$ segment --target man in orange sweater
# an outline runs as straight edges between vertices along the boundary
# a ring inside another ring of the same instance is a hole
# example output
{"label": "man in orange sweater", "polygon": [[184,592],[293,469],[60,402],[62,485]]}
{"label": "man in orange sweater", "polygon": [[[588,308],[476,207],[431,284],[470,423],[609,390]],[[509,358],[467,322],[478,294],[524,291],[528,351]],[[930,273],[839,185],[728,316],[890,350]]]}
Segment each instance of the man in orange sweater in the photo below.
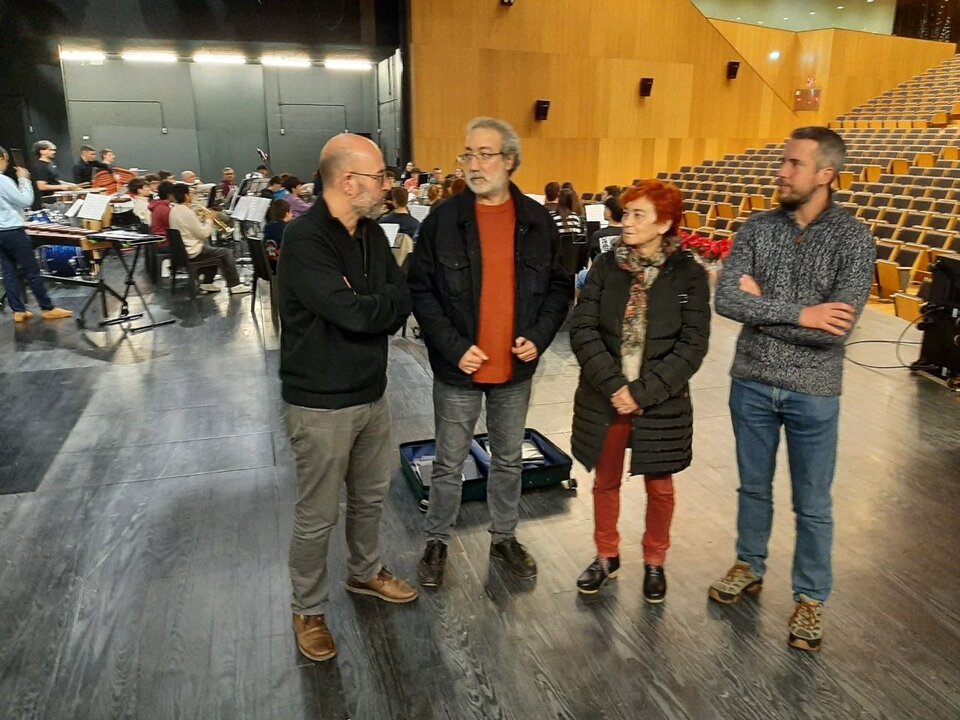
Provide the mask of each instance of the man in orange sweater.
{"label": "man in orange sweater", "polygon": [[408,281],[414,308],[429,354],[433,374],[437,449],[431,477],[430,503],[425,524],[428,542],[418,570],[421,584],[432,588],[442,583],[450,531],[457,518],[461,496],[461,475],[484,398],[487,406],[487,425],[492,458],[486,491],[491,520],[491,557],[501,561],[518,577],[534,578],[537,564],[515,537],[521,488],[521,451],[532,380],[539,357],[551,342],[567,314],[570,281],[562,267],[560,238],[549,212],[521,192],[509,179],[520,163],[520,141],[512,126],[500,120],[480,117],[468,123],[464,153],[458,159],[466,171],[467,190],[434,207],[422,225]]}

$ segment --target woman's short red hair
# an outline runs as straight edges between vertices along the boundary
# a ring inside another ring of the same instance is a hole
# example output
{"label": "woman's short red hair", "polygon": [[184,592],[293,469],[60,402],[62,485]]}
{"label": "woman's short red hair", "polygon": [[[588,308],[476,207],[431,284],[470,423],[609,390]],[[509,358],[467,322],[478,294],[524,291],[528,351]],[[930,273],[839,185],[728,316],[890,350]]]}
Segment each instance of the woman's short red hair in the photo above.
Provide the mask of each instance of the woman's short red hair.
{"label": "woman's short red hair", "polygon": [[676,230],[682,223],[683,201],[683,192],[672,184],[653,179],[643,180],[625,189],[621,194],[619,199],[621,207],[625,207],[629,203],[642,198],[648,199],[654,206],[658,223],[670,220],[671,224],[668,234],[674,234]]}

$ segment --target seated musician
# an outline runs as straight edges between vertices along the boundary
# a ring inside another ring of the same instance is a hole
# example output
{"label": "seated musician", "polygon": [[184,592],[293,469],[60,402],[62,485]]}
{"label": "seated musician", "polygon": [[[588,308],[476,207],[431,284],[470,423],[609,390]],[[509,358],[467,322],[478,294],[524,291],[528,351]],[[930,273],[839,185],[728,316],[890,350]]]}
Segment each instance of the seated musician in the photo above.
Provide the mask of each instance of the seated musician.
{"label": "seated musician", "polygon": [[205,292],[219,292],[221,288],[213,282],[218,267],[227,284],[231,294],[250,293],[250,288],[241,284],[236,268],[232,252],[228,249],[209,245],[204,241],[211,236],[213,228],[212,217],[216,214],[215,210],[203,209],[205,220],[202,224],[190,205],[191,199],[189,186],[178,182],[173,188],[173,201],[169,215],[169,227],[180,232],[188,257],[193,261],[210,261],[210,265],[202,268],[199,289]]}
{"label": "seated musician", "polygon": [[[167,179],[159,183],[157,190],[157,199],[152,200],[148,203],[148,207],[150,214],[150,234],[167,236],[167,231],[169,227],[169,217],[174,184]],[[158,244],[158,248],[162,248],[167,247],[167,242]]]}
{"label": "seated musician", "polygon": [[304,186],[297,177],[292,175],[283,180],[282,187],[288,192],[280,198],[288,203],[293,218],[297,218],[311,208],[311,204],[305,201],[301,196],[301,190]]}
{"label": "seated musician", "polygon": [[72,171],[74,182],[80,184],[90,184],[96,172],[103,169],[108,169],[106,165],[96,160],[96,149],[88,145],[83,145],[80,150],[80,159],[74,166]]}
{"label": "seated musician", "polygon": [[145,178],[136,177],[132,179],[128,184],[128,194],[132,199],[134,215],[145,228],[149,228],[151,224],[151,216],[149,206],[150,199],[152,194],[150,187]]}
{"label": "seated musician", "polygon": [[47,140],[42,140],[34,143],[33,148],[37,158],[35,170],[35,178],[37,187],[42,197],[52,197],[54,192],[76,189],[77,185],[59,179],[57,167],[54,163],[57,151],[55,144]]}
{"label": "seated musician", "polygon": [[268,221],[265,225],[263,231],[265,249],[273,270],[275,270],[280,253],[284,230],[293,217],[289,203],[285,200],[276,200],[271,203],[267,216]]}

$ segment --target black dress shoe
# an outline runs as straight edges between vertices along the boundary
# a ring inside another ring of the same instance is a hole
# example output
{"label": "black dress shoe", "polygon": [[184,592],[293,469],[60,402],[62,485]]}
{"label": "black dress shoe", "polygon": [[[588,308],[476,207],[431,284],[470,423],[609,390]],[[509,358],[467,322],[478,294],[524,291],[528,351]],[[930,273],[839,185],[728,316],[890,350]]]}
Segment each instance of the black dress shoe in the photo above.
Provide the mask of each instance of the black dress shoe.
{"label": "black dress shoe", "polygon": [[595,594],[605,585],[608,580],[616,577],[619,569],[619,556],[609,558],[597,557],[581,574],[577,580],[577,590],[583,594]]}
{"label": "black dress shoe", "polygon": [[652,604],[658,604],[664,601],[667,589],[666,577],[663,566],[653,565],[645,565],[644,581],[643,586],[643,593],[645,601]]}
{"label": "black dress shoe", "polygon": [[491,544],[490,556],[503,561],[511,572],[518,577],[524,579],[533,579],[537,573],[537,565],[533,558],[514,537]]}
{"label": "black dress shoe", "polygon": [[418,575],[420,583],[426,587],[437,587],[442,583],[447,554],[447,545],[436,539],[428,540],[427,545],[418,567]]}

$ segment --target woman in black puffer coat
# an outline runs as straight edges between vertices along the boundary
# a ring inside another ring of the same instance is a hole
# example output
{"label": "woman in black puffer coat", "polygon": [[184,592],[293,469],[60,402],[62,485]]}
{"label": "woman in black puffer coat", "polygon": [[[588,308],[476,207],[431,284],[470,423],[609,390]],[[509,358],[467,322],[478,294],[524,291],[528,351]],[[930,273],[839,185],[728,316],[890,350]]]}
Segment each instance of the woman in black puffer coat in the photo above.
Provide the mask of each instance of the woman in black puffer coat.
{"label": "woman in black puffer coat", "polygon": [[596,468],[594,488],[595,537],[597,556],[576,582],[581,593],[596,593],[619,569],[619,492],[626,448],[632,449],[631,475],[644,475],[648,498],[644,539],[644,598],[651,603],[663,602],[667,585],[663,569],[674,505],[672,476],[691,464],[692,412],[688,383],[707,353],[710,324],[709,291],[705,272],[691,255],[681,250],[674,232],[681,220],[683,195],[676,187],[649,179],[625,190],[620,199],[624,210],[622,236],[613,249],[596,257],[573,315],[569,338],[582,370],[574,404],[572,454],[588,469]]}

